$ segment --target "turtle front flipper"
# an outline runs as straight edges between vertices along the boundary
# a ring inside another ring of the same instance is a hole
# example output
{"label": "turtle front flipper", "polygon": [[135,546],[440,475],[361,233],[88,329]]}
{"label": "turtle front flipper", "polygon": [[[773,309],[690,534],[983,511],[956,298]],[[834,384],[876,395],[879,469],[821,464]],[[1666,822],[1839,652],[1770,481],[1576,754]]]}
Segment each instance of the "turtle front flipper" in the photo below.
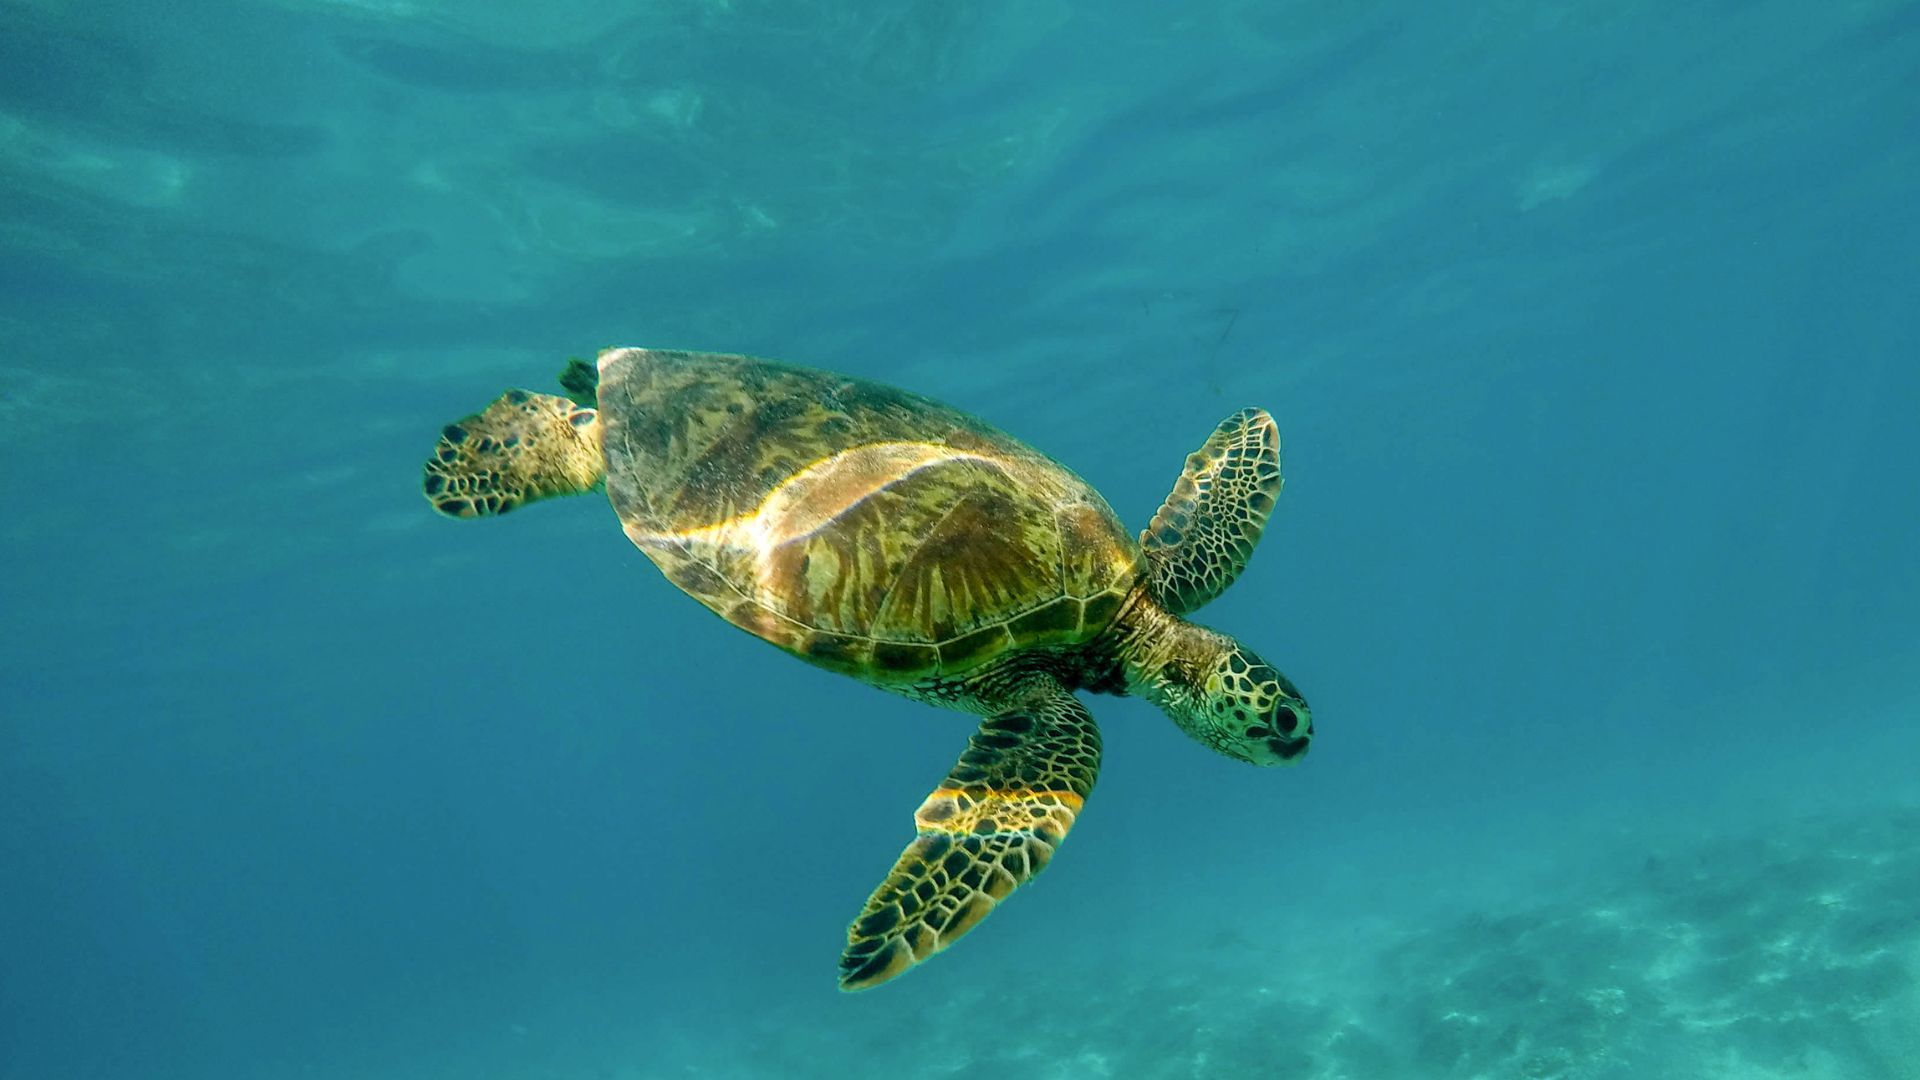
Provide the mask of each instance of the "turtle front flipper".
{"label": "turtle front flipper", "polygon": [[600,426],[596,410],[580,407],[570,398],[510,389],[483,411],[444,427],[434,455],[424,465],[423,491],[436,510],[445,515],[466,518],[505,513],[525,503],[550,497],[588,492],[604,480]]}
{"label": "turtle front flipper", "polygon": [[1014,889],[1040,872],[1072,825],[1098,774],[1101,738],[1091,715],[1066,689],[1047,680],[1011,707],[984,720],[955,766],[914,815],[918,833],[850,927],[839,980],[841,990],[861,990],[890,980],[953,943],[979,922]]}
{"label": "turtle front flipper", "polygon": [[1180,478],[1139,539],[1150,566],[1150,588],[1157,603],[1177,615],[1200,608],[1223,592],[1245,568],[1281,491],[1280,440],[1274,420],[1263,410],[1248,407],[1222,421],[1202,447],[1189,456]]}

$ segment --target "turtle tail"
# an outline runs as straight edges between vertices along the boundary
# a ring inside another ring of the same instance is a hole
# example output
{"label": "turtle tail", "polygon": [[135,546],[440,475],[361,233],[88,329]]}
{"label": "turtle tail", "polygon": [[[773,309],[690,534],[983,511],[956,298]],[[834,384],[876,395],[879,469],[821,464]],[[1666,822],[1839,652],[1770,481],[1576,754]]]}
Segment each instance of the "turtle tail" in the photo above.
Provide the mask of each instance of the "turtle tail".
{"label": "turtle tail", "polygon": [[425,463],[423,493],[442,515],[464,518],[498,515],[542,498],[585,493],[599,487],[604,479],[600,426],[596,410],[582,407],[569,398],[514,389],[506,392],[485,410],[444,427],[434,455]]}

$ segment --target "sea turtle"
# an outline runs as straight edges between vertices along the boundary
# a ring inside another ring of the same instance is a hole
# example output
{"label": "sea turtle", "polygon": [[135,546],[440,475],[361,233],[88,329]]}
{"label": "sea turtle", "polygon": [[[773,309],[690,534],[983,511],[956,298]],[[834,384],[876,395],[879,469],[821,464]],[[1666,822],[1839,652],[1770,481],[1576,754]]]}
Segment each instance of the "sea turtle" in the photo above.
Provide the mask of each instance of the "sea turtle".
{"label": "sea turtle", "polygon": [[1073,472],[988,424],[932,400],[863,379],[742,356],[624,348],[602,351],[597,366],[574,360],[560,378],[568,397],[511,389],[482,412],[447,426],[425,468],[424,492],[440,514],[465,518],[502,514],[530,501],[604,489],[628,536],[674,584],[728,621],[805,660],[889,691],[984,717],[956,764],[915,812],[916,834],[850,927],[838,981],[848,991],[884,983],[951,944],[1048,863],[1094,786],[1102,750],[1097,725],[1073,691],[1137,694],[1159,706],[1190,736],[1225,755],[1261,766],[1293,762],[1307,751],[1313,732],[1308,705],[1287,678],[1233,639],[1180,618],[1218,596],[1243,570],[1281,490],[1278,431],[1266,411],[1245,408],[1222,421],[1186,464],[1173,490],[1136,541],[1099,493]]}

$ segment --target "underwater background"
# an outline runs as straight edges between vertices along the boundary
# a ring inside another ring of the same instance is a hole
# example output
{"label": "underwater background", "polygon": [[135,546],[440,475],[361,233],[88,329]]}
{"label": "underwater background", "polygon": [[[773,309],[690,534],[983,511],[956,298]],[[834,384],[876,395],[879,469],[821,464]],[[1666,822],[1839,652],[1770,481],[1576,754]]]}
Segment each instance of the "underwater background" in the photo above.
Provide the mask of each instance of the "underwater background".
{"label": "underwater background", "polygon": [[[1293,3],[310,0],[0,0],[0,1078],[682,1078],[687,1077],[1920,1078],[1920,4],[1896,2]],[[483,523],[436,518],[418,491],[440,425],[613,343],[753,353],[882,379],[979,413],[1078,470],[1138,529],[1216,420],[1245,404],[1271,409],[1284,435],[1287,488],[1249,573],[1203,616],[1284,668],[1314,705],[1318,740],[1300,767],[1259,771],[1206,752],[1138,699],[1088,698],[1107,741],[1100,786],[1054,866],[960,945],[892,985],[850,996],[833,985],[845,925],[912,832],[911,812],[960,751],[973,723],[807,667],[724,625],[659,578],[598,499],[565,500]]]}

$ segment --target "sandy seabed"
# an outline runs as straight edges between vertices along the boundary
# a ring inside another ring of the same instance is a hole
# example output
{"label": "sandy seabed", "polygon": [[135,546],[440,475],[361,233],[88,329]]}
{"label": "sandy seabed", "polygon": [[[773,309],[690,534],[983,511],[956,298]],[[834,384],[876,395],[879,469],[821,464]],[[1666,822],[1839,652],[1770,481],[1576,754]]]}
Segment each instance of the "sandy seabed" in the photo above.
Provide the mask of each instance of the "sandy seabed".
{"label": "sandy seabed", "polygon": [[1303,1080],[1505,1080],[1645,1080],[1662,1077],[1755,1080],[1910,1080],[1920,1073],[1920,811],[1906,807],[1811,818],[1600,853],[1543,897],[1457,911],[1422,925],[1371,922],[1361,933],[1321,927],[1303,944],[1269,944],[1232,929],[1191,938],[1178,970],[1113,970],[992,987],[954,984],[939,1017],[904,1029],[848,1030],[847,1019],[768,1013],[754,1029],[670,1048],[636,1071],[614,1070],[612,1076],[819,1076],[1094,1078],[1281,1077]]}

